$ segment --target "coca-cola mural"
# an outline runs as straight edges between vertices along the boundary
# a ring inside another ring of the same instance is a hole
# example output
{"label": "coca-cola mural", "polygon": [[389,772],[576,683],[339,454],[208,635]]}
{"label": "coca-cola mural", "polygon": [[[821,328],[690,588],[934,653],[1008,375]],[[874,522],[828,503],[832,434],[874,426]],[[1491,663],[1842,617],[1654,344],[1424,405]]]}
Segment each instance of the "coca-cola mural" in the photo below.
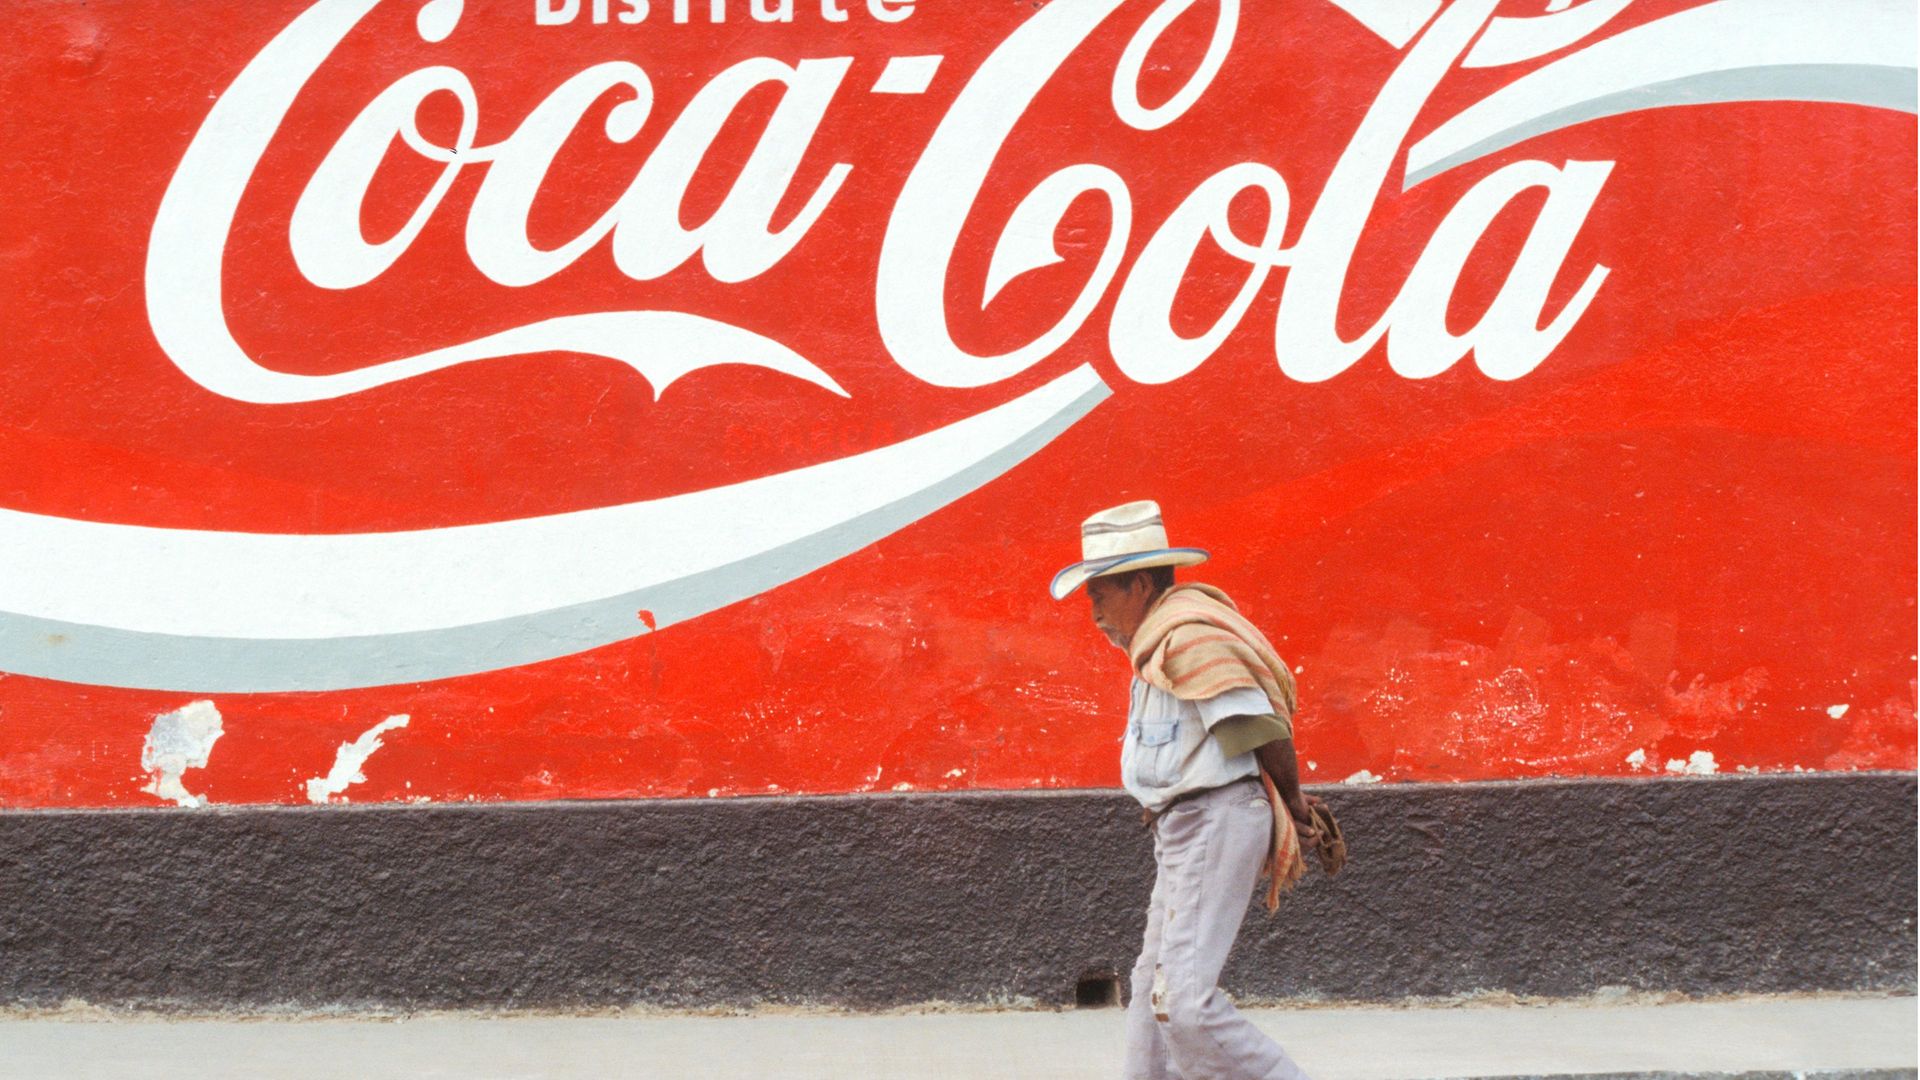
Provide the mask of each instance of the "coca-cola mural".
{"label": "coca-cola mural", "polygon": [[244,5],[15,3],[5,85],[0,562],[0,803],[17,806],[566,798],[1114,785],[1125,662],[1046,581],[1077,554],[1080,517],[1126,498],[1158,498],[1175,541],[1212,550],[1205,572],[1268,628],[1301,682],[1300,748],[1310,782],[1914,767],[1915,748],[1915,8],[1899,0],[1453,0],[1243,4],[1236,0],[302,0]]}

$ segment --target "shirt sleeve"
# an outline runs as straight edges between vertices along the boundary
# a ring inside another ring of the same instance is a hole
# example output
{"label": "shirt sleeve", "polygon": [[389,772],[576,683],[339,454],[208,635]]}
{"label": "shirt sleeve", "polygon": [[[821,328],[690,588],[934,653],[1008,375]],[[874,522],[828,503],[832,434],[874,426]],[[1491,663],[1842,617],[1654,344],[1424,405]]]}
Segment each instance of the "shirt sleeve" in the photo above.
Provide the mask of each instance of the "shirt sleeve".
{"label": "shirt sleeve", "polygon": [[1265,693],[1256,688],[1241,687],[1225,691],[1212,697],[1195,701],[1201,720],[1208,730],[1212,731],[1219,722],[1233,716],[1267,715],[1273,712],[1273,706]]}
{"label": "shirt sleeve", "polygon": [[1275,714],[1272,704],[1263,691],[1250,688],[1236,688],[1196,703],[1203,723],[1220,745],[1224,755],[1230,758],[1292,735],[1290,719]]}
{"label": "shirt sleeve", "polygon": [[1257,715],[1236,715],[1222,720],[1211,729],[1211,735],[1220,744],[1223,755],[1230,758],[1246,753],[1273,742],[1291,738],[1292,733],[1290,724],[1275,714],[1268,713]]}

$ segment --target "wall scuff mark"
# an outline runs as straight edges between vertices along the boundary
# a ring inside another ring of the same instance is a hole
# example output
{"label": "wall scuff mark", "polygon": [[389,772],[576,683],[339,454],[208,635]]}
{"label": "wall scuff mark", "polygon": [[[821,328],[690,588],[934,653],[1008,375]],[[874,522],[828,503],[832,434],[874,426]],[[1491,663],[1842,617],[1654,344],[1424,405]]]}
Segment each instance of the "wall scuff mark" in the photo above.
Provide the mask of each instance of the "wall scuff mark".
{"label": "wall scuff mark", "polygon": [[326,804],[334,796],[340,795],[353,783],[364,782],[366,778],[361,771],[368,758],[383,745],[380,735],[388,731],[407,726],[410,718],[408,714],[397,714],[388,717],[364,732],[352,742],[340,744],[333,766],[325,777],[317,777],[306,782],[306,792],[309,803]]}
{"label": "wall scuff mark", "polygon": [[201,807],[207,805],[207,798],[190,793],[182,783],[182,775],[188,768],[204,768],[208,763],[213,744],[223,735],[222,717],[211,700],[200,700],[157,716],[147,735],[141,754],[141,765],[150,775],[150,781],[141,789],[183,807]]}

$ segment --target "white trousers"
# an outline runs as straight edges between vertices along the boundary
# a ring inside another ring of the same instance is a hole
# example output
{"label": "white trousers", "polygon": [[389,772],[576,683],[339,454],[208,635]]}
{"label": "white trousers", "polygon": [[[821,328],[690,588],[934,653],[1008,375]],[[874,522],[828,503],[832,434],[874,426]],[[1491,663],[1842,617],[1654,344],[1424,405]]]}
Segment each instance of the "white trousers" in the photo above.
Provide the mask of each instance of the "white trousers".
{"label": "white trousers", "polygon": [[1282,1048],[1239,1014],[1216,984],[1250,903],[1272,828],[1272,813],[1257,779],[1232,783],[1184,800],[1159,817],[1153,826],[1156,873],[1142,950],[1131,976],[1131,1000],[1128,1007],[1125,1078],[1135,1080],[1308,1080]]}

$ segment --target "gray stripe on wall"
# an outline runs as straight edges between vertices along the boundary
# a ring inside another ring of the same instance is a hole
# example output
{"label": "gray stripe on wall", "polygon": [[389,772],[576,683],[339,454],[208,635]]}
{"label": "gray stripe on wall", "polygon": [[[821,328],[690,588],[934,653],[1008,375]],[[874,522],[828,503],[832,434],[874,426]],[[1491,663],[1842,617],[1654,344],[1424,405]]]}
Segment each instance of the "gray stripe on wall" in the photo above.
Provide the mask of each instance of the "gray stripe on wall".
{"label": "gray stripe on wall", "polygon": [[[873,1008],[930,1002],[1068,1004],[1081,976],[1128,971],[1138,947],[1151,875],[1150,841],[1124,794],[1087,791],[484,805],[0,812],[0,1005],[105,1004],[231,1008],[818,1004]],[[1322,787],[1351,841],[1353,865],[1337,879],[1312,874],[1272,920],[1252,911],[1223,984],[1241,998],[1384,999],[1482,992],[1575,997],[1606,987],[1691,994],[1915,989],[1915,777],[1911,773]]]}

